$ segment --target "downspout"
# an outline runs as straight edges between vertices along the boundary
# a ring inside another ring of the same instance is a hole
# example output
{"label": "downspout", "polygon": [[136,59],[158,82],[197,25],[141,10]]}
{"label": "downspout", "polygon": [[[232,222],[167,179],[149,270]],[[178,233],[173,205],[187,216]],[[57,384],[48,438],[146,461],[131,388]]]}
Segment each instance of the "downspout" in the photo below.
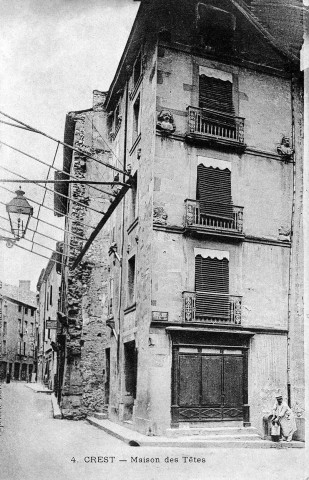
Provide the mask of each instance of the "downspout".
{"label": "downspout", "polygon": [[[294,150],[293,167],[293,188],[292,201],[291,224],[291,229],[290,238],[291,244],[289,256],[289,277],[288,300],[288,318],[287,331],[288,329],[287,338],[287,395],[288,405],[291,406],[291,383],[290,374],[291,362],[290,341],[290,337],[291,315],[292,317],[291,308],[292,282],[292,271],[293,249],[293,239],[294,223],[295,209],[296,187],[296,156]],[[295,126],[294,103],[294,75],[292,72],[291,79],[291,102],[292,124],[292,146],[295,151]]]}
{"label": "downspout", "polygon": [[[119,373],[120,350],[121,345],[122,333],[121,326],[122,328],[121,321],[122,293],[123,279],[123,264],[124,242],[124,234],[125,212],[125,195],[121,203],[122,203],[122,221],[121,244],[121,249],[120,253],[121,257],[120,269],[119,286],[119,294],[118,317],[118,327],[117,350],[117,363],[118,371]],[[124,136],[124,145],[123,166],[123,170],[126,171],[127,155],[127,136],[128,114],[129,85],[128,78],[126,84],[125,113]],[[124,184],[126,180],[124,172],[122,182],[123,180]],[[121,376],[119,380],[121,384]]]}

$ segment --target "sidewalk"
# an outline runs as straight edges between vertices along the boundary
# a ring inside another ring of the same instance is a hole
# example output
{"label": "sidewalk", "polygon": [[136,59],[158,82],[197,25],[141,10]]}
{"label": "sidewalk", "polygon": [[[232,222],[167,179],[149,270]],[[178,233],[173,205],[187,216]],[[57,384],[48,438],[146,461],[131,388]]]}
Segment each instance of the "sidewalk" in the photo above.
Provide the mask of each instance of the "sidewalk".
{"label": "sidewalk", "polygon": [[278,449],[301,448],[305,448],[305,443],[296,441],[276,443],[268,440],[256,439],[258,440],[246,440],[239,438],[223,438],[219,439],[208,438],[202,435],[190,436],[185,436],[173,438],[169,438],[165,436],[147,436],[106,419],[98,419],[94,417],[87,417],[87,421],[92,425],[98,428],[131,446],[149,446],[172,447],[217,448],[215,447],[226,448],[239,448]]}

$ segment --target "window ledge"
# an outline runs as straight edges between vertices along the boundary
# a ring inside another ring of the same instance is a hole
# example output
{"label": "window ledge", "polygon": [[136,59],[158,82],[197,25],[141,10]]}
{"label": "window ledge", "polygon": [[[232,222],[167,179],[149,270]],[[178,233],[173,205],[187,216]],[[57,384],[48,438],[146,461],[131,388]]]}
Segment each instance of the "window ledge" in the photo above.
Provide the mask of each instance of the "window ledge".
{"label": "window ledge", "polygon": [[136,95],[139,88],[142,82],[143,78],[143,74],[142,72],[139,78],[134,86],[133,91],[129,93],[129,97],[131,101],[133,100]]}
{"label": "window ledge", "polygon": [[134,220],[128,228],[127,231],[128,234],[130,234],[134,229],[137,225],[138,223],[138,219],[139,221],[138,217],[134,219]]}
{"label": "window ledge", "polygon": [[131,305],[125,309],[124,310],[124,314],[127,314],[136,310],[136,303],[135,303]]}
{"label": "window ledge", "polygon": [[133,155],[132,154],[136,148],[139,143],[141,139],[141,133],[139,133],[136,139],[135,139],[129,152],[129,155]]}

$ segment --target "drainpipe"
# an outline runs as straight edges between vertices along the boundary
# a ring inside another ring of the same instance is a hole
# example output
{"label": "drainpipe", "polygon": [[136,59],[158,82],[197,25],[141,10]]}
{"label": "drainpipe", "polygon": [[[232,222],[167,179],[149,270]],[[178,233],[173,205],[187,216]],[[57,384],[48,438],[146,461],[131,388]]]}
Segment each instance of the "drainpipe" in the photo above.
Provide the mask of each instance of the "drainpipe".
{"label": "drainpipe", "polygon": [[[121,202],[122,206],[122,221],[121,244],[121,249],[120,253],[121,259],[120,267],[119,290],[118,320],[118,327],[117,350],[117,361],[118,373],[119,371],[120,353],[122,336],[121,325],[121,318],[122,296],[123,274],[123,265],[122,261],[124,252],[124,240],[125,206],[125,196]],[[126,91],[125,106],[125,112],[124,135],[124,147],[123,166],[123,170],[126,171],[127,155],[127,136],[128,114],[129,85],[129,81],[127,78],[125,90]],[[122,181],[125,182],[126,180],[124,173]],[[122,378],[119,378],[120,383]]]}
{"label": "drainpipe", "polygon": [[[288,323],[287,327],[288,331],[287,338],[287,393],[288,405],[291,406],[291,385],[290,374],[291,362],[290,341],[291,311],[292,278],[292,270],[293,248],[293,239],[294,223],[295,209],[296,187],[296,156],[294,151],[293,170],[293,190],[292,201],[291,224],[291,246],[289,256],[289,277],[288,300]],[[291,79],[291,101],[292,123],[292,145],[295,150],[295,120],[294,107],[295,109],[294,100],[294,85],[295,77],[292,72]]]}

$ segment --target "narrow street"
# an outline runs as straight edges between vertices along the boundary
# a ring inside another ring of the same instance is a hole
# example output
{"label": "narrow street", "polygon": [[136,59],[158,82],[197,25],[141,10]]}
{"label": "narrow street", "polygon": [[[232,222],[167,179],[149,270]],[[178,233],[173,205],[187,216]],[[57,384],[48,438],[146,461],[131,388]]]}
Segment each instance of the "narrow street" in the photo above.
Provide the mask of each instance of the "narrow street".
{"label": "narrow street", "polygon": [[[139,479],[156,480],[176,478],[180,480],[230,480],[259,479],[306,480],[304,460],[305,453],[304,449],[232,449],[214,448],[202,449],[151,447],[130,447],[119,440],[90,425],[85,421],[78,422],[52,419],[50,395],[34,392],[23,383],[14,382],[10,384],[2,384],[2,428],[0,439],[0,480],[96,480]],[[148,463],[142,460],[151,459]]]}

